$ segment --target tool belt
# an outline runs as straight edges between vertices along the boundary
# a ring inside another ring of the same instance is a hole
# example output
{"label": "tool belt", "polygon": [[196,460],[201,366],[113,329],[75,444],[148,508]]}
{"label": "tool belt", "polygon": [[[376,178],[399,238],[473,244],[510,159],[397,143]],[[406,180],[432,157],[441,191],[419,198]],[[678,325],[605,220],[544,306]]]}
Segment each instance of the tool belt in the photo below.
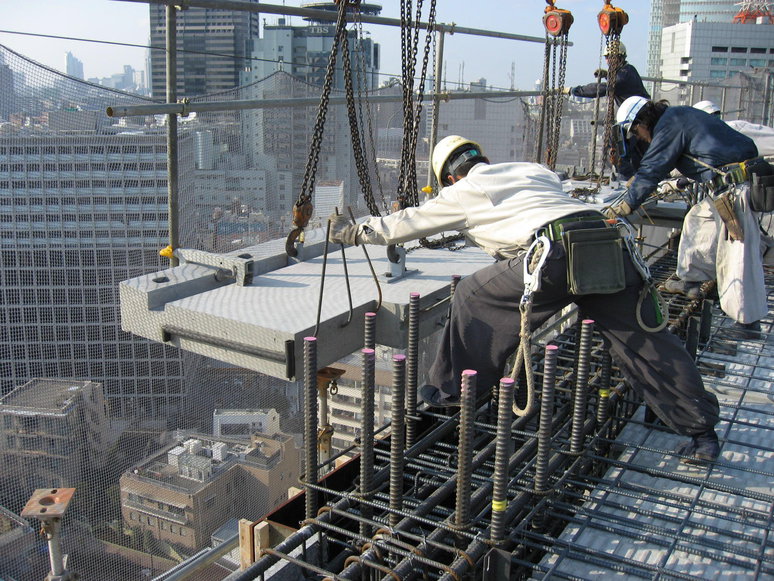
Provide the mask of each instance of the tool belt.
{"label": "tool belt", "polygon": [[625,289],[625,275],[623,257],[623,241],[617,228],[608,224],[599,212],[585,212],[561,218],[547,224],[541,229],[551,240],[563,244],[567,258],[567,283],[569,291],[575,295],[600,294],[612,294]]}
{"label": "tool belt", "polygon": [[744,241],[744,234],[742,226],[734,208],[735,190],[732,186],[744,183],[751,182],[750,195],[750,205],[753,211],[760,212],[774,211],[774,169],[762,156],[752,159],[727,165],[715,170],[719,174],[705,183],[713,197],[714,206],[727,229],[731,240]]}

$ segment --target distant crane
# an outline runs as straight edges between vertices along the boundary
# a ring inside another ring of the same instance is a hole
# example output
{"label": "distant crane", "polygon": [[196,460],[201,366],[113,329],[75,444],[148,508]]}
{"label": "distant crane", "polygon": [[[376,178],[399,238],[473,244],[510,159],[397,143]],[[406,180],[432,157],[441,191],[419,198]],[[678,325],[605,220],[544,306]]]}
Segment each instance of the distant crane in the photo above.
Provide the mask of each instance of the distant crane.
{"label": "distant crane", "polygon": [[738,13],[734,16],[733,21],[735,23],[745,24],[749,22],[754,22],[759,18],[767,18],[769,24],[774,24],[774,15],[771,10],[770,6],[770,2],[763,0],[744,0],[735,4],[741,8]]}

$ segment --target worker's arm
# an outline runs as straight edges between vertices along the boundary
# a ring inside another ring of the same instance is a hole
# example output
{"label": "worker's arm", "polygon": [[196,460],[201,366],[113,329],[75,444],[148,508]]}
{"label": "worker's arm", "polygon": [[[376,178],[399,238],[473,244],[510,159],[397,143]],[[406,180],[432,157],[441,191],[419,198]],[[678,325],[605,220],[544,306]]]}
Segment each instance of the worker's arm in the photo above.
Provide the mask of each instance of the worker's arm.
{"label": "worker's arm", "polygon": [[684,152],[684,141],[681,128],[677,124],[663,123],[657,125],[652,141],[641,160],[639,168],[636,173],[626,195],[625,200],[633,211],[637,209],[642,203],[657,187],[660,181],[667,178],[671,170],[675,168],[678,161]]}

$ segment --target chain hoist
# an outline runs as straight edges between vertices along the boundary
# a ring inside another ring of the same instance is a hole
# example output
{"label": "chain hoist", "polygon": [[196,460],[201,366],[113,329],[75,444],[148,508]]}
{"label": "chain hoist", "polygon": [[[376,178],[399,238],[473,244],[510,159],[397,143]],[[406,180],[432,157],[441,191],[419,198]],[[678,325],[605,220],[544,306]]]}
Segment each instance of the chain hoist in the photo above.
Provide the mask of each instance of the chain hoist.
{"label": "chain hoist", "polygon": [[544,11],[543,22],[546,32],[546,41],[544,57],[542,105],[539,128],[536,159],[540,162],[543,157],[543,143],[544,135],[546,140],[545,162],[549,168],[555,169],[561,130],[561,121],[564,97],[563,90],[566,71],[568,36],[569,30],[574,20],[570,11],[555,7],[555,0],[546,0],[547,6]]}
{"label": "chain hoist", "polygon": [[328,107],[333,81],[338,50],[342,42],[342,36],[347,35],[346,22],[346,11],[350,1],[346,0],[339,3],[339,6],[329,61],[327,66],[318,110],[300,194],[294,205],[292,213],[294,227],[289,234],[286,240],[285,249],[288,256],[295,257],[298,253],[296,246],[296,241],[303,242],[303,230],[308,224],[313,212],[312,197],[321,148]]}

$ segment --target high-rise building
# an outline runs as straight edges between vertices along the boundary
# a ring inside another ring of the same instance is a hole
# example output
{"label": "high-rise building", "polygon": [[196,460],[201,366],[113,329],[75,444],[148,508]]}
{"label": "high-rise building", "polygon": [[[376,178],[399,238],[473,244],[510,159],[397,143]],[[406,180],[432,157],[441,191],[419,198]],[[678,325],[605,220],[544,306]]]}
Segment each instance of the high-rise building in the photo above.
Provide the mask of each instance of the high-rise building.
{"label": "high-rise building", "polygon": [[[255,12],[222,10],[196,7],[187,7],[176,12],[177,30],[177,97],[191,97],[235,88],[240,83],[240,72],[246,68],[250,38],[259,36],[259,14]],[[153,97],[166,97],[166,52],[162,50],[151,50],[149,75]],[[166,40],[166,4],[150,4],[150,32],[152,47],[164,47]],[[248,0],[257,4],[257,0]]]}
{"label": "high-rise building", "polygon": [[70,52],[67,52],[65,56],[66,64],[65,62],[66,70],[66,74],[72,77],[80,79],[84,79],[83,63],[78,59]]}
{"label": "high-rise building", "polygon": [[[0,390],[3,394],[36,377],[91,379],[102,383],[112,417],[139,418],[165,418],[180,412],[184,393],[181,354],[176,349],[130,336],[121,330],[117,282],[161,268],[165,263],[157,251],[167,245],[167,163],[165,134],[159,130],[96,135],[94,111],[63,111],[48,116],[54,125],[66,131],[22,131],[0,138],[0,293],[4,306],[0,313]],[[181,176],[193,174],[193,135],[180,139],[181,162],[191,161],[191,166],[181,170]],[[82,129],[87,122],[92,130]]]}
{"label": "high-rise building", "polygon": [[700,22],[731,22],[739,9],[735,0],[652,0],[651,7],[647,70],[648,76],[666,76],[661,73],[661,61],[662,33],[663,29],[681,22],[695,21]]}

